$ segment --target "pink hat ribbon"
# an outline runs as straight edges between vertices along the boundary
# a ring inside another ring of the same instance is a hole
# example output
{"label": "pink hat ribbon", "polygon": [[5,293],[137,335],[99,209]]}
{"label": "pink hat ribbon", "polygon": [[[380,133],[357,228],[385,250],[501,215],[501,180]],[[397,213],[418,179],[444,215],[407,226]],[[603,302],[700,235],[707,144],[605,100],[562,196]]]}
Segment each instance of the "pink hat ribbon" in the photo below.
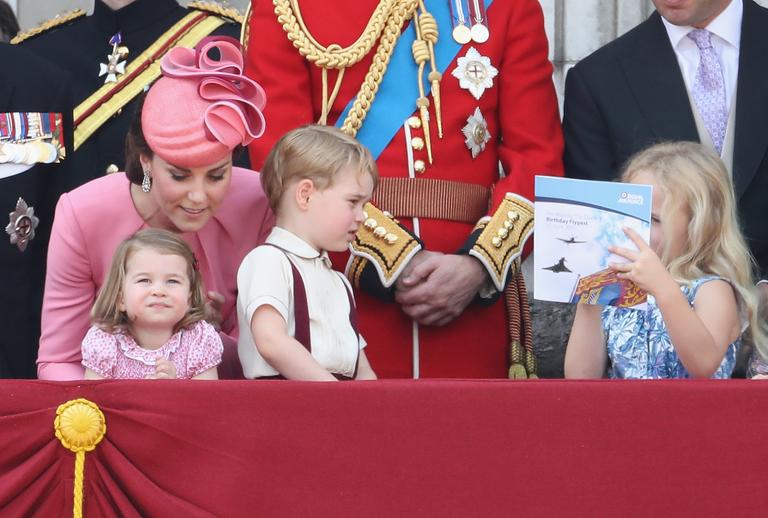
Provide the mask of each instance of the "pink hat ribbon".
{"label": "pink hat ribbon", "polygon": [[[177,47],[172,49],[162,58],[161,67],[164,77],[183,79],[191,79],[200,78],[198,92],[201,98],[212,102],[204,112],[203,120],[207,137],[211,140],[216,140],[231,149],[240,144],[245,146],[262,135],[265,129],[265,121],[263,110],[266,104],[266,94],[260,85],[243,74],[244,67],[243,58],[239,45],[233,38],[218,36],[204,38],[195,49]],[[219,60],[210,59],[209,53],[212,49],[217,49],[219,53]]]}

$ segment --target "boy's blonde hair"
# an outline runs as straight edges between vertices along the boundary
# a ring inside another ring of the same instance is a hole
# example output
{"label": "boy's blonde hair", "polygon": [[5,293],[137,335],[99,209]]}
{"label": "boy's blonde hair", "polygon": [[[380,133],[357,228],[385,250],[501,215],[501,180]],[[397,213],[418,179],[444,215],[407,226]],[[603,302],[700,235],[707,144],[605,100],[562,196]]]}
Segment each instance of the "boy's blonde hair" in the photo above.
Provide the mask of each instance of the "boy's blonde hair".
{"label": "boy's blonde hair", "polygon": [[361,173],[371,174],[375,187],[378,182],[378,168],[369,150],[354,138],[331,126],[308,125],[293,130],[282,136],[272,149],[267,157],[260,176],[261,182],[272,209],[276,214],[283,194],[288,185],[295,181],[310,179],[320,191],[332,186],[334,177],[341,169],[350,166]]}
{"label": "boy's blonde hair", "polygon": [[639,172],[651,173],[666,197],[660,218],[664,227],[669,224],[669,218],[678,207],[690,218],[687,228],[687,241],[680,257],[670,257],[668,242],[664,245],[661,258],[671,275],[679,282],[688,282],[705,275],[716,275],[728,280],[732,285],[742,308],[749,320],[749,332],[756,343],[764,344],[764,331],[758,319],[758,299],[754,277],[756,264],[739,227],[734,191],[730,175],[722,161],[714,152],[698,143],[690,142],[672,142],[658,144],[638,153],[628,161],[621,179],[630,183]]}
{"label": "boy's blonde hair", "polygon": [[145,229],[136,233],[122,242],[116,251],[106,280],[100,290],[91,312],[91,317],[93,324],[110,333],[120,330],[125,332],[130,324],[126,313],[118,309],[118,303],[121,298],[126,275],[127,262],[138,250],[149,249],[164,255],[175,255],[183,258],[187,266],[186,273],[190,282],[190,291],[189,308],[186,315],[174,326],[174,332],[192,325],[205,318],[205,298],[202,283],[194,255],[188,244],[178,234],[162,229]]}

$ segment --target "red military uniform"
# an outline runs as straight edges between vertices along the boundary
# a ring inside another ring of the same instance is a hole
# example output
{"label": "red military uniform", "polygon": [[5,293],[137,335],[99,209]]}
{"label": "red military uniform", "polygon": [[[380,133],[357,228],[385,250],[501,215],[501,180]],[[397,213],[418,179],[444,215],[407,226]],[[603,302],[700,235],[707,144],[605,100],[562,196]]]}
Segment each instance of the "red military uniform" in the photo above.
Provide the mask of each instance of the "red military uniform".
{"label": "red military uniform", "polygon": [[[488,214],[502,223],[511,208],[502,201],[508,191],[532,199],[534,174],[562,174],[562,138],[541,9],[537,0],[496,0],[486,9],[490,38],[485,42],[464,44],[443,72],[440,85],[443,137],[438,139],[433,100],[430,127],[433,163],[429,164],[426,147],[414,143],[413,137],[425,138],[423,129],[404,123],[376,159],[385,188],[386,179],[416,176],[420,189],[405,188],[406,196],[416,196],[413,211],[420,212],[418,233],[424,249],[448,253],[470,253],[482,261],[499,292],[508,280],[508,270],[518,254],[510,254],[507,242],[491,244],[491,236],[483,228],[490,218],[477,219]],[[411,377],[415,339],[418,343],[417,353],[420,377],[506,377],[509,364],[509,340],[503,296],[490,305],[472,303],[459,318],[444,327],[415,326],[396,303],[368,295],[364,286],[356,294],[362,332],[369,345],[367,350],[373,369],[382,377]],[[262,84],[267,94],[267,132],[250,146],[253,167],[259,169],[272,145],[282,134],[300,125],[318,121],[322,105],[322,69],[305,59],[290,41],[269,0],[254,1],[249,23],[248,74]],[[336,43],[343,47],[353,44],[363,32],[378,2],[371,0],[303,0],[298,2],[305,27],[315,40],[325,46]],[[460,57],[465,57],[472,47],[499,72],[477,98],[452,75]],[[376,51],[376,45],[360,62],[347,68],[338,96],[329,109],[328,124],[334,124],[350,100],[356,97]],[[478,107],[491,137],[484,146],[475,145],[477,155],[474,159],[462,131]],[[455,207],[472,198],[473,188],[492,195],[479,213],[453,214]],[[382,274],[387,284],[399,273],[415,249],[401,240],[394,245],[403,260]],[[396,203],[392,215],[412,230],[412,214]],[[357,286],[366,277],[354,264],[347,272]],[[412,62],[412,71],[397,80],[416,82],[418,66]],[[439,26],[440,38],[451,38],[451,25]],[[337,71],[328,71],[328,90],[332,90]],[[413,115],[420,115],[412,98]],[[506,174],[500,179],[499,160]],[[461,193],[453,197],[450,186]],[[421,160],[427,167],[419,174]]]}

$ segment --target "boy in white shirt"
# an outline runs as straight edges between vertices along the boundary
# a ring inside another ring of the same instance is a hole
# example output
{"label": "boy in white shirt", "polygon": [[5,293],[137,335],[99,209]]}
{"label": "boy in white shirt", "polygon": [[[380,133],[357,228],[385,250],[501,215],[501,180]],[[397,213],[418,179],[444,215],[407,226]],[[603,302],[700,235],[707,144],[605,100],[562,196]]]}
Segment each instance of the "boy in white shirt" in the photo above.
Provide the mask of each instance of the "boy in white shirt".
{"label": "boy in white shirt", "polygon": [[246,378],[277,378],[324,381],[351,379],[377,379],[364,353],[365,342],[357,331],[356,316],[351,287],[345,277],[332,269],[328,251],[346,251],[363,220],[363,208],[378,181],[378,170],[370,152],[359,142],[333,127],[310,125],[289,132],[278,141],[267,158],[261,174],[261,181],[276,217],[276,225],[265,242],[247,255],[239,268],[237,310],[240,329],[238,351]]}

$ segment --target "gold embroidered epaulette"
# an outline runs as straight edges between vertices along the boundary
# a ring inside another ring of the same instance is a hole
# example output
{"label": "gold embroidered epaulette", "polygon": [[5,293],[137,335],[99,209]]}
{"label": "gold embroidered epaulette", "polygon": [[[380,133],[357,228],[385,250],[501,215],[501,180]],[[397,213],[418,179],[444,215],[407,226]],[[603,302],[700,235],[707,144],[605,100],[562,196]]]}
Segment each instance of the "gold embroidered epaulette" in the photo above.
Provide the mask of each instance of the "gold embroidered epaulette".
{"label": "gold embroidered epaulette", "polygon": [[481,261],[486,268],[497,290],[502,291],[506,283],[507,275],[512,264],[521,255],[524,244],[533,232],[534,214],[534,208],[531,202],[521,196],[508,192],[493,216],[481,219],[476,228],[483,228],[469,254]]}
{"label": "gold embroidered epaulette", "polygon": [[86,15],[85,11],[81,9],[75,9],[55,16],[55,17],[42,23],[36,27],[19,33],[9,41],[13,44],[18,44],[30,38],[67,23],[71,21],[82,17]]}
{"label": "gold embroidered epaulette", "polygon": [[216,2],[197,1],[193,1],[187,4],[187,8],[208,12],[228,19],[240,24],[244,22],[243,14],[236,8],[225,6]]}
{"label": "gold embroidered epaulette", "polygon": [[421,249],[421,244],[388,214],[369,203],[365,206],[364,221],[350,246],[353,255],[347,268],[347,276],[356,286],[355,276],[359,277],[365,265],[364,259],[369,261],[376,269],[382,284],[386,288],[390,287],[395,281],[412,256]]}

